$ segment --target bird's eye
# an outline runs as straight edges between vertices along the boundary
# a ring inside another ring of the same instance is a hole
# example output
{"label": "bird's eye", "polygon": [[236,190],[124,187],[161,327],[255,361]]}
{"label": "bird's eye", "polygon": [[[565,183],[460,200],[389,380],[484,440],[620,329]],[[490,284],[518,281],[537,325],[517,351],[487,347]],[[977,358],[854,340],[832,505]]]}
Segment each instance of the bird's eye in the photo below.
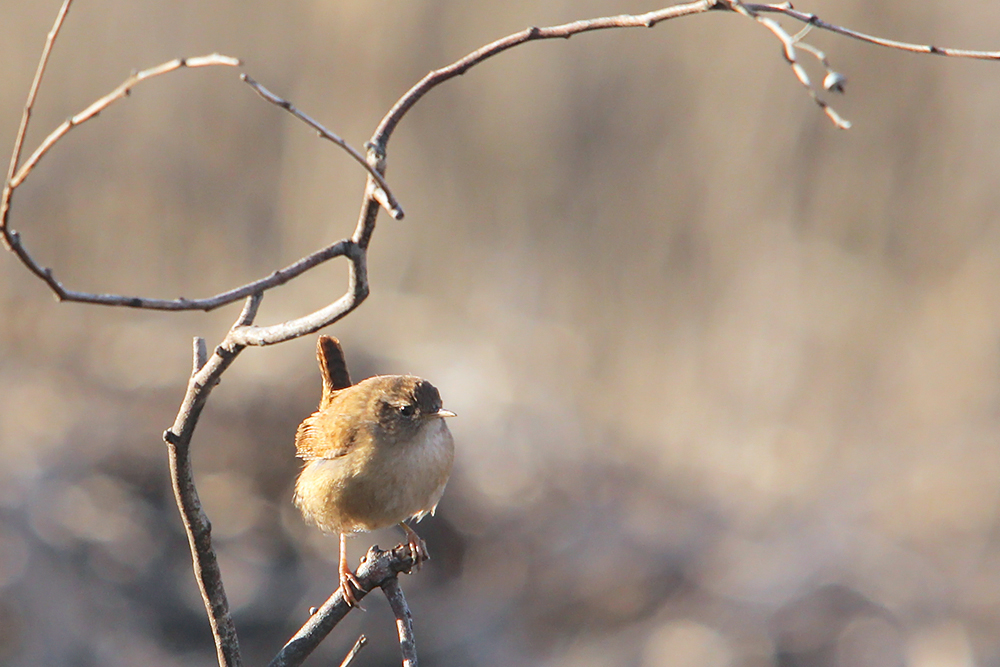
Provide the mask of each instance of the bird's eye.
{"label": "bird's eye", "polygon": [[401,415],[405,417],[411,417],[415,413],[416,407],[414,404],[404,404],[398,408]]}

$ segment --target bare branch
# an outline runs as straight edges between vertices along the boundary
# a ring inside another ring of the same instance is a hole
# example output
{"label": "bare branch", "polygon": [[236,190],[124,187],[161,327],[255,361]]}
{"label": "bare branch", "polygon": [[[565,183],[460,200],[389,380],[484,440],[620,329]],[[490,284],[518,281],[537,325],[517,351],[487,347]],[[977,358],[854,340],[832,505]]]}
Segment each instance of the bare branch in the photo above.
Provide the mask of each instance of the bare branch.
{"label": "bare branch", "polygon": [[360,651],[362,649],[368,644],[368,638],[363,634],[361,634],[358,639],[341,664],[340,667],[348,667],[353,661]]}
{"label": "bare branch", "polygon": [[[823,21],[816,14],[795,11],[789,2],[778,4],[766,4],[744,3],[739,0],[719,0],[720,4],[734,11],[757,21],[769,29],[782,42],[785,56],[798,80],[807,90],[811,98],[828,116],[838,128],[847,129],[851,126],[822,98],[797,60],[796,46],[815,55],[826,69],[827,75],[823,87],[834,92],[843,92],[844,76],[831,68],[825,54],[817,48],[801,41],[810,28],[819,28],[858,40],[885,47],[909,52],[933,54],[953,57],[992,60],[1000,60],[1000,51],[975,51],[914,44],[876,37]],[[766,12],[778,13],[807,24],[805,29],[793,37],[775,21],[759,14]]]}
{"label": "bare branch", "polygon": [[384,178],[366,159],[362,154],[347,143],[343,138],[327,129],[317,121],[297,108],[289,101],[276,95],[246,74],[242,74],[241,79],[249,85],[264,99],[285,110],[317,131],[320,137],[327,139],[344,149],[347,153],[366,169],[373,178],[377,181],[382,192],[380,203],[394,219],[398,220],[404,218],[404,213],[400,205],[391,192]]}
{"label": "bare branch", "polygon": [[193,341],[193,368],[192,375],[202,369],[207,362],[207,351],[205,339],[201,337],[195,337]]}
{"label": "bare branch", "polygon": [[[728,10],[737,12],[759,21],[755,13],[779,13],[826,30],[881,46],[915,52],[959,57],[996,60],[1000,58],[1000,51],[974,51],[913,44],[875,37],[822,21],[814,14],[794,10],[790,3],[772,4],[743,3],[736,0],[705,0],[675,6],[638,15],[622,15],[585,20],[544,28],[533,27],[507,36],[480,48],[448,66],[430,72],[401,97],[382,120],[370,141],[383,152],[397,124],[411,107],[424,95],[438,85],[465,72],[479,63],[508,49],[529,41],[558,38],[568,38],[579,33],[610,28],[651,27],[662,21],[712,10]],[[782,34],[774,33],[783,40],[794,41],[777,25]],[[817,101],[825,110],[829,109],[817,97]],[[774,26],[764,24],[773,32]],[[796,76],[802,80],[797,71]]]}
{"label": "bare branch", "polygon": [[237,667],[241,664],[237,634],[229,610],[216,555],[211,545],[211,525],[203,510],[193,480],[189,447],[172,441],[171,432],[167,431],[164,436],[168,449],[169,464],[175,499],[179,507],[190,545],[196,578],[205,603],[215,642],[220,666]]}
{"label": "bare branch", "polygon": [[[286,644],[270,663],[268,667],[294,667],[302,663],[352,608],[345,602],[338,588]],[[399,573],[409,573],[415,564],[408,546],[400,545],[389,551],[382,551],[376,546],[371,547],[361,562],[356,575],[363,586],[357,595],[359,601],[375,588],[382,586],[388,579],[395,579]]]}
{"label": "bare branch", "polygon": [[396,622],[402,656],[402,667],[418,667],[418,663],[413,629],[412,616],[404,596],[397,577],[392,577],[380,585],[387,598],[396,618]]}

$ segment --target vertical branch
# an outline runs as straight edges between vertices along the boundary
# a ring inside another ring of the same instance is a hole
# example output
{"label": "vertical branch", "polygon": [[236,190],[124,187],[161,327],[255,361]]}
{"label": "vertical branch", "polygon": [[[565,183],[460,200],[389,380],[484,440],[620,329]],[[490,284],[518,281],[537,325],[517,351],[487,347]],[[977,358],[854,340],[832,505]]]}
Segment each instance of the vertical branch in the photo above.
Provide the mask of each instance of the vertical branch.
{"label": "vertical branch", "polygon": [[261,293],[256,293],[247,299],[245,306],[223,343],[218,346],[209,359],[204,340],[197,337],[194,342],[193,368],[187,391],[174,424],[163,436],[167,446],[172,485],[190,547],[195,576],[204,601],[216,647],[220,667],[239,667],[242,665],[237,634],[230,612],[217,557],[211,542],[211,524],[201,505],[194,480],[190,457],[190,444],[194,430],[205,402],[224,371],[244,347],[233,342],[234,331],[253,322],[262,297]]}
{"label": "vertical branch", "polygon": [[[190,457],[190,434],[185,438],[180,437],[172,430],[166,430],[163,437],[167,445],[169,466],[175,498],[190,546],[195,576],[205,604],[217,650],[220,667],[239,667],[241,663],[237,634],[230,613],[217,558],[211,543],[211,524],[201,505],[194,481]],[[206,345],[203,338],[195,337],[193,347],[193,369],[188,393],[197,386],[195,379],[208,363]]]}
{"label": "vertical branch", "polygon": [[402,667],[418,667],[417,655],[413,630],[412,615],[405,599],[397,577],[392,577],[382,582],[381,587],[388,600],[396,618],[396,622],[402,656]]}
{"label": "vertical branch", "polygon": [[186,533],[188,537],[196,579],[204,600],[217,650],[220,667],[239,667],[241,663],[237,636],[228,605],[217,558],[211,543],[211,524],[203,510],[194,482],[190,459],[189,443],[176,442],[170,437],[172,433],[168,430],[163,437],[167,444],[172,484],[177,504],[180,509]]}

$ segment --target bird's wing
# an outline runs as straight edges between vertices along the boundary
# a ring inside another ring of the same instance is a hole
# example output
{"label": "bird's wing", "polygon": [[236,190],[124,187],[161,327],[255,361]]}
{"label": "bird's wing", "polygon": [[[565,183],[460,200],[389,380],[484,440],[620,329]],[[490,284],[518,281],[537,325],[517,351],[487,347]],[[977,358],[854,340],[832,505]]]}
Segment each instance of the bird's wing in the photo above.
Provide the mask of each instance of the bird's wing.
{"label": "bird's wing", "polygon": [[320,410],[305,419],[297,429],[295,444],[297,457],[306,460],[342,458],[357,446],[359,432],[364,425],[348,414],[339,414]]}

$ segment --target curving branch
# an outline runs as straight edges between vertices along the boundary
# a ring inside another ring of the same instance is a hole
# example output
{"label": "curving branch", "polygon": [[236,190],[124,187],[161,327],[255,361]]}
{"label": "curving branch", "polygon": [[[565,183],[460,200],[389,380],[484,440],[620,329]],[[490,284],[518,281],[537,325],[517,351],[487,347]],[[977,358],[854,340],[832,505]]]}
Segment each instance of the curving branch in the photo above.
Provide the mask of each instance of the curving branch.
{"label": "curving branch", "polygon": [[[45,282],[51,287],[59,301],[86,303],[94,305],[114,306],[163,311],[190,311],[195,310],[209,312],[223,306],[242,300],[255,293],[263,292],[286,283],[309,270],[331,259],[348,254],[349,241],[342,240],[320,249],[265,277],[208,298],[192,299],[181,297],[174,299],[161,299],[124,295],[90,293],[66,289],[53,275],[50,268],[41,268]],[[21,247],[20,234],[12,229],[9,235],[15,250]],[[34,265],[34,260],[28,259]]]}
{"label": "curving branch", "polygon": [[[281,285],[328,260],[341,255],[356,256],[350,241],[341,241],[320,249],[284,268],[245,285],[202,299],[162,299],[125,295],[92,293],[68,289],[55,277],[52,269],[39,264],[23,245],[19,232],[9,227],[8,221],[13,193],[25,180],[45,155],[74,128],[92,119],[115,102],[129,95],[134,86],[148,79],[181,69],[219,65],[236,66],[242,64],[238,59],[218,54],[172,60],[151,68],[133,73],[115,89],[65,121],[50,133],[24,164],[18,167],[25,137],[41,80],[45,72],[54,42],[63,24],[72,0],[65,0],[47,39],[27,100],[12,154],[7,177],[0,199],[0,239],[8,250],[14,253],[30,271],[48,285],[58,300],[112,306],[171,311],[201,310],[206,312]],[[317,130],[320,135],[341,147],[364,166],[378,186],[368,194],[384,206],[395,219],[403,219],[403,211],[381,173],[355,149],[290,103],[276,96],[244,73],[242,77],[263,98],[285,109]],[[302,324],[300,336],[315,330],[314,325]],[[312,320],[322,321],[333,314],[328,312]]]}
{"label": "curving branch", "polygon": [[18,168],[24,137],[26,133],[38,88],[46,67],[52,44],[68,11],[70,0],[66,0],[49,36],[25,108],[3,191],[0,195],[0,238],[7,249],[15,254],[30,271],[44,281],[61,301],[77,301],[110,305],[133,305],[139,301],[133,297],[112,297],[108,295],[94,295],[67,290],[55,279],[52,269],[43,266],[34,259],[24,246],[17,231],[9,228],[8,220],[13,192],[21,185],[41,159],[50,151],[55,144],[74,128],[92,119],[116,101],[128,96],[135,85],[148,79],[181,69],[220,65],[227,66],[239,66],[240,60],[218,54],[182,59],[176,59],[139,72],[134,72],[118,87],[77,114],[64,121],[46,138],[22,166]]}
{"label": "curving branch", "polygon": [[313,333],[341,319],[359,306],[369,294],[369,286],[367,274],[367,247],[362,245],[357,239],[364,236],[367,228],[360,223],[353,239],[340,242],[344,245],[344,253],[350,261],[350,268],[347,291],[338,299],[327,306],[307,315],[281,323],[264,327],[251,326],[238,328],[232,332],[232,342],[242,346],[265,346],[280,343]]}
{"label": "curving branch", "polygon": [[387,143],[400,120],[425,94],[442,83],[463,74],[476,65],[507,50],[528,42],[551,39],[566,39],[585,32],[618,28],[651,28],[661,22],[707,11],[716,8],[716,0],[699,0],[637,15],[620,15],[581,20],[550,27],[530,27],[497,40],[478,49],[447,66],[430,72],[400,98],[381,121],[370,142],[383,153]]}

